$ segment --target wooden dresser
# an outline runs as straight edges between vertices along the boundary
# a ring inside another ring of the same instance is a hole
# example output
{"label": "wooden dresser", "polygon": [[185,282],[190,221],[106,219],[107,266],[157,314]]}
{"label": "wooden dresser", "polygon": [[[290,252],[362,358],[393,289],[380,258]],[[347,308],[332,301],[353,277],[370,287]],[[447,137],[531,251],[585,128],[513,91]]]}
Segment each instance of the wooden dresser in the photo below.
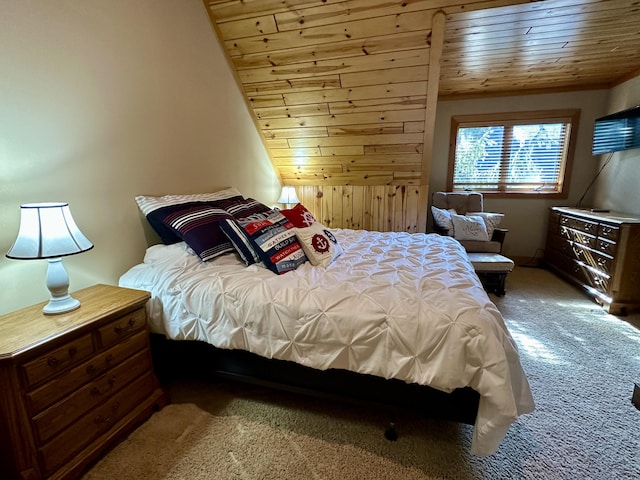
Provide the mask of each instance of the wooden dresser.
{"label": "wooden dresser", "polygon": [[41,313],[45,302],[0,317],[0,472],[3,479],[77,478],[109,448],[122,439],[167,401],[153,373],[145,307],[150,295],[146,292],[104,285],[96,285],[72,294],[82,303],[78,310],[49,317]]}
{"label": "wooden dresser", "polygon": [[610,313],[622,315],[640,309],[640,217],[617,212],[593,212],[589,210],[565,207],[553,207],[550,211],[547,240],[544,259],[546,264],[554,271],[582,288]]}

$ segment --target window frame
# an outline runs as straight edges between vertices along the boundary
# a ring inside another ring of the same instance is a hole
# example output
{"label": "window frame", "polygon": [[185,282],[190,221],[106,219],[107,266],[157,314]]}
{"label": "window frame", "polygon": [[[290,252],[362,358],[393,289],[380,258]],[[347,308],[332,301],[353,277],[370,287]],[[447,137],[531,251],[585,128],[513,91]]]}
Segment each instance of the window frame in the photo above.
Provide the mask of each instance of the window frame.
{"label": "window frame", "polygon": [[560,166],[561,173],[559,181],[560,190],[551,192],[516,192],[475,189],[485,196],[491,196],[495,198],[540,198],[551,199],[568,197],[572,169],[579,124],[580,109],[558,109],[554,110],[528,111],[524,112],[506,112],[485,114],[455,115],[451,117],[450,145],[448,162],[447,191],[464,191],[464,189],[453,189],[453,184],[458,133],[459,127],[502,125],[506,123],[511,126],[522,124],[559,122],[565,122],[569,124],[568,141],[564,162]]}

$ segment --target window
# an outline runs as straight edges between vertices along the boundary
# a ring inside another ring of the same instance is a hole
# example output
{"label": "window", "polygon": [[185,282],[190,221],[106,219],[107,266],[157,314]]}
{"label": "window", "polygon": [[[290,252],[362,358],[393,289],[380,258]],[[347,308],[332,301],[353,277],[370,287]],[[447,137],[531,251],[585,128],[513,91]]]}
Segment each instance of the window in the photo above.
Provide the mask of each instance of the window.
{"label": "window", "polygon": [[547,198],[566,198],[580,110],[555,110],[553,111],[521,112],[481,115],[453,116],[452,121],[448,181],[447,188],[451,191],[473,190],[485,194],[531,196],[543,195]]}

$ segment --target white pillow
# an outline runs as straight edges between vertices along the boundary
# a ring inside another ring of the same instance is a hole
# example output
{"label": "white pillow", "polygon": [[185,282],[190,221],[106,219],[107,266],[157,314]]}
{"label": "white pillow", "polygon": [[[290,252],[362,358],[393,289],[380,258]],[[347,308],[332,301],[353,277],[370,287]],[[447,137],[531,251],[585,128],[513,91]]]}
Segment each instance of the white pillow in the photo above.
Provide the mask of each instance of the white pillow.
{"label": "white pillow", "polygon": [[431,206],[432,214],[433,215],[435,224],[440,228],[447,230],[447,235],[452,236],[454,235],[454,226],[451,219],[452,214],[457,214],[456,209],[450,209],[446,210]]}
{"label": "white pillow", "polygon": [[454,238],[458,240],[468,240],[489,241],[486,225],[484,219],[480,216],[471,216],[455,214],[451,216],[454,227]]}
{"label": "white pillow", "polygon": [[484,221],[486,226],[489,239],[493,237],[494,230],[501,222],[505,215],[500,213],[480,212],[469,212],[465,215],[472,216],[478,216],[482,217]]}
{"label": "white pillow", "polygon": [[321,223],[316,221],[308,227],[294,229],[300,243],[308,259],[312,265],[316,266],[320,265],[326,267],[336,259],[339,255],[343,253],[343,250],[332,233]]}

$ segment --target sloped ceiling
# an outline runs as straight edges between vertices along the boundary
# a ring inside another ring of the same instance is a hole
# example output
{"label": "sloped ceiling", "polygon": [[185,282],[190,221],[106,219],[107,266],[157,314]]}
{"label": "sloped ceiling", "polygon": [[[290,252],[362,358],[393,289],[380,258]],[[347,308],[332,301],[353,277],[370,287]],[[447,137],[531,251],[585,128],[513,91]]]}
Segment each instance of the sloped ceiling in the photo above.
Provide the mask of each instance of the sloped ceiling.
{"label": "sloped ceiling", "polygon": [[231,62],[282,183],[294,185],[419,185],[428,183],[433,129],[438,98],[517,94],[580,89],[607,88],[640,73],[640,2],[627,0],[596,1],[560,0],[539,1],[375,0],[203,0]]}

